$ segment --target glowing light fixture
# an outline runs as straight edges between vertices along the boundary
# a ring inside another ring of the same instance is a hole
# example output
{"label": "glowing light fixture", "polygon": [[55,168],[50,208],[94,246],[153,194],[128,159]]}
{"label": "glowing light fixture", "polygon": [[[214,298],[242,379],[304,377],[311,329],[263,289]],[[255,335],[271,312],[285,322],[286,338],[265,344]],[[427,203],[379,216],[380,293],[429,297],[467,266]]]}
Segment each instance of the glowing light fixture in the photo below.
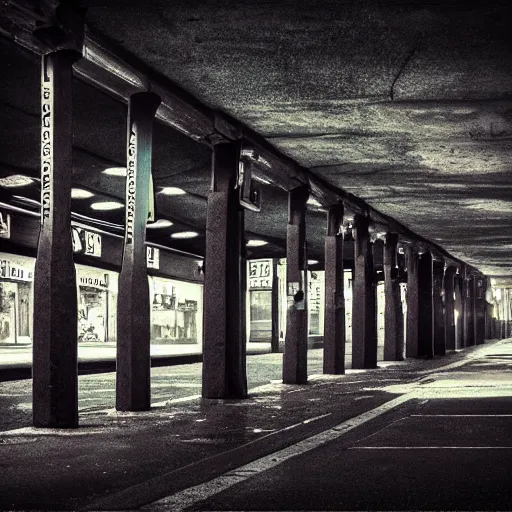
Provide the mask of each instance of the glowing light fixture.
{"label": "glowing light fixture", "polygon": [[94,194],[89,191],[82,189],[76,188],[72,188],[71,195],[72,198],[77,199],[86,199],[94,196]]}
{"label": "glowing light fixture", "polygon": [[308,259],[308,264],[310,265],[314,265],[319,263],[319,261],[317,260],[312,259]]}
{"label": "glowing light fixture", "polygon": [[106,211],[119,209],[124,207],[124,204],[119,202],[113,201],[106,201],[104,202],[98,202],[91,204],[91,209],[96,210]]}
{"label": "glowing light fixture", "polygon": [[252,239],[247,242],[247,247],[258,247],[263,246],[268,244],[268,242],[264,240]]}
{"label": "glowing light fixture", "polygon": [[171,238],[178,239],[187,239],[194,238],[200,235],[199,234],[199,233],[192,231],[184,231],[182,232],[178,232],[171,234]]}
{"label": "glowing light fixture", "polygon": [[322,206],[315,198],[311,197],[307,200],[307,203],[305,204],[316,207],[321,208]]}
{"label": "glowing light fixture", "polygon": [[161,191],[160,192],[161,194],[170,196],[177,195],[183,195],[187,192],[180,188],[176,187],[163,187]]}
{"label": "glowing light fixture", "polygon": [[127,173],[127,171],[125,167],[111,167],[113,168],[108,168],[103,171],[103,173],[108,175],[115,176],[125,177]]}
{"label": "glowing light fixture", "polygon": [[8,188],[23,187],[31,184],[35,181],[31,178],[23,175],[12,175],[4,178],[0,178],[0,186]]}
{"label": "glowing light fixture", "polygon": [[148,223],[146,227],[148,229],[155,229],[171,227],[174,223],[166,219],[158,219],[156,222],[152,223]]}

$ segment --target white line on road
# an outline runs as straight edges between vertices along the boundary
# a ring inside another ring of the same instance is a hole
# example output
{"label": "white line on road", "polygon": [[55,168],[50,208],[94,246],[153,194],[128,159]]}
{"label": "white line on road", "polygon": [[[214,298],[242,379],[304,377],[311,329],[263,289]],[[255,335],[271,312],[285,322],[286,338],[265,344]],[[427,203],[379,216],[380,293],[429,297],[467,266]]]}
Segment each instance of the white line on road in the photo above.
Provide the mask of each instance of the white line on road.
{"label": "white line on road", "polygon": [[272,468],[292,458],[303,454],[331,441],[338,439],[346,433],[375,418],[412,399],[416,396],[412,393],[400,396],[374,409],[342,423],[332,428],[303,440],[295,444],[249,463],[202,484],[189,488],[170,496],[164,498],[142,508],[142,510],[182,511],[199,501],[207,499],[235,485]]}
{"label": "white line on road", "polygon": [[445,449],[454,450],[472,450],[476,449],[478,450],[482,449],[485,450],[508,449],[512,449],[512,446],[356,446],[348,448],[348,450],[447,450]]}
{"label": "white line on road", "polygon": [[468,418],[475,417],[512,417],[512,414],[411,414],[410,417],[470,417]]}

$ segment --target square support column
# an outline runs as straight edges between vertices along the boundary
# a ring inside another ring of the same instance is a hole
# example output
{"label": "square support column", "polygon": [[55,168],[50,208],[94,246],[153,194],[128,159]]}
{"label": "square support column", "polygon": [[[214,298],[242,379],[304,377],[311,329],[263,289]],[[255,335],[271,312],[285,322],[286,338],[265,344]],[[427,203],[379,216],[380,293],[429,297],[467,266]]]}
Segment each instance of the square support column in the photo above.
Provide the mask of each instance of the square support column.
{"label": "square support column", "polygon": [[419,286],[418,269],[419,255],[411,246],[407,246],[406,251],[407,282],[406,297],[407,310],[406,325],[406,357],[418,357],[419,353],[418,337],[419,317]]}
{"label": "square support column", "polygon": [[433,264],[433,305],[434,327],[434,355],[440,355],[442,356],[446,354],[445,327],[445,309],[443,303],[444,290],[443,286],[444,274],[444,269],[445,265],[444,260],[438,259],[434,259]]}
{"label": "square support column", "polygon": [[328,374],[345,374],[345,346],[346,342],[345,321],[344,281],[343,258],[343,234],[341,230],[344,211],[343,204],[339,204],[329,208],[327,222],[327,234],[325,238],[325,299],[324,322],[324,350],[323,373]]}
{"label": "square support column", "polygon": [[161,101],[159,96],[151,92],[142,92],[130,95],[128,107],[127,138],[127,163],[125,221],[125,234],[122,263],[118,287],[117,327],[116,402],[116,409],[122,411],[138,411],[150,409],[150,312],[149,287],[147,272],[145,239],[149,208],[151,170],[153,121],[156,111]]}
{"label": "square support column", "polygon": [[473,278],[468,271],[466,267],[463,285],[464,309],[464,348],[475,345],[474,326],[474,300],[473,302],[474,287]]}
{"label": "square support column", "polygon": [[41,130],[41,222],[34,279],[33,364],[33,424],[37,427],[49,427],[72,428],[78,426],[77,328],[77,297],[76,276],[73,258],[71,228],[72,145],[72,64],[82,56],[72,50],[60,50],[42,57],[41,100],[42,125]]}
{"label": "square support column", "polygon": [[289,191],[288,207],[289,205],[287,232],[287,300],[288,304],[287,319],[287,325],[283,363],[283,382],[287,384],[307,384],[307,343],[308,339],[307,318],[307,269],[305,216],[306,212],[306,202],[309,196],[308,187],[298,187]]}
{"label": "square support column", "polygon": [[418,265],[419,291],[419,308],[418,349],[418,355],[423,357],[432,358],[434,353],[434,321],[433,298],[433,260],[431,252],[426,252],[420,255]]}
{"label": "square support column", "polygon": [[204,290],[204,330],[202,384],[202,398],[247,398],[246,355],[246,337],[244,324],[246,287],[244,211],[240,205],[237,181],[242,141],[214,144],[212,167],[212,188],[208,195]]}
{"label": "square support column", "polygon": [[456,336],[455,313],[455,278],[456,268],[452,266],[448,266],[445,271],[444,284],[445,320],[445,346],[446,350],[456,350]]}
{"label": "square support column", "polygon": [[272,263],[272,279],[271,302],[271,353],[278,353],[280,349],[279,344],[279,291],[278,268],[278,258],[273,258]]}
{"label": "square support column", "polygon": [[403,313],[400,292],[399,270],[397,263],[397,253],[398,235],[393,233],[388,233],[385,240],[384,255],[385,305],[384,353],[384,360],[391,361],[400,361],[404,359]]}
{"label": "square support column", "polygon": [[354,247],[355,251],[354,264],[353,304],[352,317],[352,369],[377,368],[377,307],[372,248],[368,231],[369,223],[368,218],[356,214],[354,218]]}
{"label": "square support column", "polygon": [[474,312],[475,310],[474,320],[475,344],[479,345],[484,343],[485,333],[485,316],[486,312],[485,291],[485,279],[481,276],[475,276],[474,283]]}

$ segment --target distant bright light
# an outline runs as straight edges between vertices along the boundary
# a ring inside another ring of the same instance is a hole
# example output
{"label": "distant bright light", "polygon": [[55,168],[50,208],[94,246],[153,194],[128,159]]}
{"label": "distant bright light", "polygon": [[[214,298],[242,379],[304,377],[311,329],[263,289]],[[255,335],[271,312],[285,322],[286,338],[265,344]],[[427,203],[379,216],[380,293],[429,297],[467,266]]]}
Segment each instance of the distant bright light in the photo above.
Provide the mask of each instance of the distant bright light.
{"label": "distant bright light", "polygon": [[194,238],[200,235],[199,234],[199,233],[192,231],[184,231],[182,232],[178,232],[171,234],[171,238],[178,239],[187,239]]}
{"label": "distant bright light", "polygon": [[124,167],[111,167],[113,168],[108,168],[103,171],[103,173],[109,175],[114,176],[118,176],[122,177],[126,176],[127,172],[126,168]]}
{"label": "distant bright light", "polygon": [[73,188],[71,192],[71,197],[75,199],[84,199],[88,198],[93,197],[94,194],[89,191],[82,189],[77,188]]}
{"label": "distant bright light", "polygon": [[246,245],[248,246],[246,247],[258,247],[263,246],[268,244],[268,242],[264,240],[260,240],[254,239],[253,240],[249,240]]}
{"label": "distant bright light", "polygon": [[313,197],[309,197],[306,204],[317,207],[322,207],[322,205]]}
{"label": "distant bright light", "polygon": [[0,178],[0,186],[8,188],[23,187],[32,184],[34,180],[32,178],[22,175],[12,175],[4,178]]}
{"label": "distant bright light", "polygon": [[317,260],[312,259],[308,259],[308,264],[310,265],[314,265],[319,263],[319,261]]}
{"label": "distant bright light", "polygon": [[170,196],[177,195],[182,195],[186,194],[186,191],[180,188],[176,187],[165,187],[159,192],[162,194]]}
{"label": "distant bright light", "polygon": [[173,222],[170,221],[166,219],[158,219],[156,222],[152,223],[148,223],[146,227],[148,229],[152,229],[165,228],[169,227],[173,225]]}
{"label": "distant bright light", "polygon": [[113,210],[119,209],[124,207],[124,204],[123,204],[119,202],[111,201],[108,201],[104,202],[98,202],[91,204],[91,209],[96,210],[100,210],[104,211]]}

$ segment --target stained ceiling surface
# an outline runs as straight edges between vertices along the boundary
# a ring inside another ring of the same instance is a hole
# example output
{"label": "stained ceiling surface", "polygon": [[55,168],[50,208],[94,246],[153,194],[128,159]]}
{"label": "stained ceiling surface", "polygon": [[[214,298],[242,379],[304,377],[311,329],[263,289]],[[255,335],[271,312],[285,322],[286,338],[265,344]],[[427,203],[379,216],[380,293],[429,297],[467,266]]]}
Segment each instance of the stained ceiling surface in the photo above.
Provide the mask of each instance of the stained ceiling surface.
{"label": "stained ceiling surface", "polygon": [[512,275],[512,176],[511,167],[512,133],[512,9],[507,2],[425,2],[383,1],[378,2],[306,1],[152,1],[91,3],[86,18],[90,31],[131,54],[208,105],[226,112],[266,137],[278,149],[333,184],[352,193],[488,275]]}

